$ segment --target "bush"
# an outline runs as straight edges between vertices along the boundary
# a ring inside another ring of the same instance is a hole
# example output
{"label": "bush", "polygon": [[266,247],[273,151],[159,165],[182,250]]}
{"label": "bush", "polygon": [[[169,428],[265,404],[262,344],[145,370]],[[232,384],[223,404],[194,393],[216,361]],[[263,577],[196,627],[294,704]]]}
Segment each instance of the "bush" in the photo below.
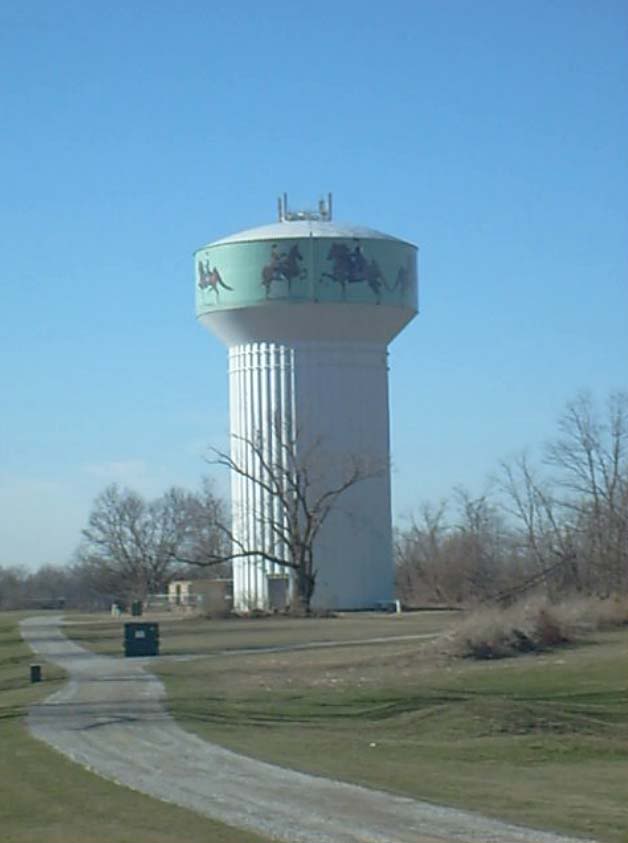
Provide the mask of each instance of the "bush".
{"label": "bush", "polygon": [[628,597],[616,595],[605,599],[592,597],[584,598],[571,598],[556,604],[553,608],[554,612],[558,614],[564,622],[574,628],[580,636],[593,631],[613,628],[628,625]]}
{"label": "bush", "polygon": [[628,596],[623,595],[609,598],[605,600],[598,600],[598,610],[597,621],[598,628],[608,628],[624,626],[628,625]]}
{"label": "bush", "polygon": [[628,625],[628,597],[622,596],[603,600],[595,598],[579,599],[569,599],[557,604],[551,604],[546,598],[538,598],[518,603],[507,609],[483,608],[470,613],[462,623],[440,643],[440,648],[448,655],[465,658],[482,659],[495,659],[508,657],[524,653],[541,652],[570,643],[597,630]]}
{"label": "bush", "polygon": [[499,659],[523,653],[540,652],[573,640],[573,629],[546,600],[535,600],[515,605],[507,609],[480,609],[469,615],[449,637],[446,649],[448,654],[464,658],[485,659]]}

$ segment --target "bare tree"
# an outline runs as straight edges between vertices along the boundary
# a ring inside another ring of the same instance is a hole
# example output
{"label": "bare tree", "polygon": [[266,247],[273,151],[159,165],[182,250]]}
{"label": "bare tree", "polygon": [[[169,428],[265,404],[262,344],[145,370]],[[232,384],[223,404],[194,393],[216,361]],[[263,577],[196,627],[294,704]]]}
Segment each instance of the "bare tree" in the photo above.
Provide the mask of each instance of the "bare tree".
{"label": "bare tree", "polygon": [[584,393],[569,403],[559,421],[559,435],[547,448],[547,462],[554,471],[556,484],[560,491],[560,505],[577,538],[580,553],[585,559],[602,594],[626,590],[628,586],[628,393],[614,393],[609,398],[605,417],[601,417],[590,396]]}
{"label": "bare tree", "polygon": [[475,497],[457,489],[458,522],[449,526],[443,522],[443,509],[424,507],[418,521],[413,521],[409,530],[399,531],[396,538],[397,581],[405,594],[422,595],[450,602],[488,601],[509,602],[531,589],[544,589],[552,600],[572,591],[603,596],[628,591],[628,393],[611,394],[605,414],[600,413],[587,393],[570,402],[559,420],[558,434],[547,448],[545,473],[532,466],[525,455],[501,464],[496,486],[499,497]]}
{"label": "bare tree", "polygon": [[513,547],[511,535],[498,508],[487,493],[474,497],[464,487],[457,487],[454,492],[458,507],[458,520],[453,529],[447,546],[447,558],[459,599],[469,602],[494,600],[498,594],[509,587],[512,579]]}
{"label": "bare tree", "polygon": [[422,603],[459,604],[492,599],[510,584],[512,577],[513,550],[511,537],[497,509],[485,495],[474,497],[466,490],[459,487],[453,491],[458,511],[455,523],[446,523],[445,516],[447,504],[443,501],[436,508],[424,503],[417,520],[413,520],[408,530],[398,532],[396,541],[397,583],[402,599]]}
{"label": "bare tree", "polygon": [[409,528],[396,531],[395,542],[396,580],[397,594],[404,603],[411,604],[447,603],[452,599],[446,581],[446,569],[443,563],[445,550],[449,529],[445,521],[447,501],[443,500],[436,507],[427,502],[421,505],[417,519],[413,517]]}
{"label": "bare tree", "polygon": [[588,394],[584,393],[568,403],[559,420],[557,437],[547,446],[545,462],[552,472],[545,479],[532,467],[525,456],[501,465],[500,485],[504,509],[515,518],[520,548],[528,558],[530,570],[520,583],[519,591],[543,583],[552,599],[569,591],[606,595],[628,589],[628,395],[619,393],[609,396],[607,417],[602,417]]}
{"label": "bare tree", "polygon": [[81,570],[77,566],[45,564],[33,571],[18,567],[4,568],[0,567],[0,609],[67,608],[91,608],[94,604],[94,596]]}
{"label": "bare tree", "polygon": [[538,472],[533,469],[525,453],[510,462],[505,461],[500,464],[501,473],[497,484],[503,494],[501,507],[513,517],[516,543],[523,566],[519,573],[518,581],[506,597],[510,598],[543,584],[552,599],[568,590],[583,591],[584,584],[577,557],[573,532],[569,524],[562,519],[560,509],[551,486],[539,477]]}
{"label": "bare tree", "polygon": [[217,496],[211,480],[204,478],[200,492],[177,494],[171,501],[172,508],[178,513],[177,518],[182,521],[182,531],[178,535],[177,546],[172,548],[172,557],[178,563],[191,566],[191,570],[209,566],[215,566],[219,575],[229,574],[229,562],[221,562],[228,558],[230,545],[225,527],[228,516],[227,508],[223,499]]}
{"label": "bare tree", "polygon": [[[254,510],[246,513],[233,512],[232,527],[223,526],[231,545],[229,554],[211,557],[207,561],[211,563],[251,559],[262,560],[293,573],[293,610],[309,612],[316,583],[316,545],[321,529],[344,495],[357,484],[382,475],[385,467],[365,458],[349,457],[342,464],[325,453],[320,439],[306,444],[304,437],[275,422],[266,437],[260,432],[252,439],[233,435],[232,454],[213,449],[209,463],[227,468],[233,475],[242,479],[256,490],[258,502]],[[260,527],[253,540],[237,527],[241,517],[252,517]]]}
{"label": "bare tree", "polygon": [[210,485],[206,483],[201,495],[173,487],[157,500],[148,501],[132,490],[119,488],[116,484],[109,486],[95,499],[78,553],[78,562],[81,568],[89,572],[93,583],[100,591],[123,599],[144,598],[150,593],[161,593],[179,565],[184,562],[211,564],[214,557],[225,548],[221,530],[217,525],[218,514],[222,517],[223,505],[213,494]]}
{"label": "bare tree", "polygon": [[24,568],[18,566],[4,567],[0,566],[0,610],[7,610],[21,608],[25,608],[27,591],[25,585],[28,574]]}

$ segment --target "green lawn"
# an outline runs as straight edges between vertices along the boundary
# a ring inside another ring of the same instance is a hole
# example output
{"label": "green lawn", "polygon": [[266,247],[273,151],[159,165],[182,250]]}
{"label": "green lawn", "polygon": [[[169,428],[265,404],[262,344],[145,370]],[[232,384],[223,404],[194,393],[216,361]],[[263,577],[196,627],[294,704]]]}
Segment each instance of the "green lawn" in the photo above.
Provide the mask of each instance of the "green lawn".
{"label": "green lawn", "polygon": [[64,678],[60,670],[44,664],[44,682],[31,686],[29,679],[29,664],[34,659],[28,647],[22,642],[17,624],[23,613],[0,613],[0,840],[4,843],[145,843],[215,843],[262,843],[264,838],[216,823],[190,812],[155,800],[109,782],[91,773],[29,736],[23,718],[29,704],[51,693],[62,685]]}
{"label": "green lawn", "polygon": [[[435,613],[397,617],[360,615],[327,620],[169,621],[161,624],[163,653],[197,654],[192,660],[155,659],[154,668],[166,683],[171,711],[184,727],[219,744],[277,763],[459,807],[523,824],[592,837],[611,843],[628,843],[628,629],[598,634],[593,641],[549,653],[487,663],[444,660],[431,640],[402,640],[291,652],[250,652],[256,648],[277,644],[427,634],[455,621],[455,616]],[[120,627],[109,623],[73,626],[72,635],[103,651],[120,652]]]}
{"label": "green lawn", "polygon": [[171,711],[183,726],[212,741],[276,763],[460,807],[527,825],[595,837],[607,841],[628,841],[628,630],[598,636],[597,642],[540,656],[529,656],[494,663],[440,662],[431,655],[421,655],[418,642],[401,642],[335,650],[200,659],[195,661],[162,663],[158,669],[168,688]]}
{"label": "green lawn", "polygon": [[276,616],[259,619],[233,618],[209,621],[199,617],[173,613],[148,615],[138,618],[132,618],[126,615],[116,619],[105,616],[66,615],[65,634],[96,652],[120,656],[123,652],[123,625],[130,621],[158,620],[160,624],[161,650],[162,655],[210,654],[222,651],[336,641],[358,641],[381,637],[394,637],[436,634],[446,628],[459,613],[439,611],[401,614],[369,613],[346,614],[328,618],[294,618],[287,616]]}

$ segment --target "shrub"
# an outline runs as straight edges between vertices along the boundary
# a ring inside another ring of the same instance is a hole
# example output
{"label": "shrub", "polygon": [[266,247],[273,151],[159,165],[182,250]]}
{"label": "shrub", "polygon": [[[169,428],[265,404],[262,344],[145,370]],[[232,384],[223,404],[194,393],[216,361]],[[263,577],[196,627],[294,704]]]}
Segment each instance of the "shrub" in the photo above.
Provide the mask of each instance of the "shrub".
{"label": "shrub", "polygon": [[553,609],[567,624],[576,629],[579,634],[628,625],[628,597],[624,595],[616,595],[605,599],[593,597],[583,598],[569,598],[555,605]]}
{"label": "shrub", "polygon": [[621,596],[613,596],[603,600],[599,599],[595,601],[595,613],[596,627],[600,629],[619,627],[628,625],[628,596],[623,595]]}
{"label": "shrub", "polygon": [[465,658],[484,659],[498,659],[523,653],[540,652],[573,640],[574,632],[570,624],[562,618],[546,600],[534,600],[518,604],[506,609],[480,609],[471,613],[449,637],[446,649],[448,654]]}
{"label": "shrub", "polygon": [[534,640],[537,642],[538,648],[546,649],[558,646],[569,642],[570,638],[570,632],[568,623],[554,612],[545,607],[541,607],[536,614],[534,630]]}
{"label": "shrub", "polygon": [[471,612],[456,629],[439,642],[439,648],[448,655],[466,658],[483,659],[498,659],[531,652],[542,652],[574,641],[598,630],[628,625],[628,596],[605,598],[571,598],[553,605],[545,598],[536,598],[521,602],[506,609],[482,608]]}

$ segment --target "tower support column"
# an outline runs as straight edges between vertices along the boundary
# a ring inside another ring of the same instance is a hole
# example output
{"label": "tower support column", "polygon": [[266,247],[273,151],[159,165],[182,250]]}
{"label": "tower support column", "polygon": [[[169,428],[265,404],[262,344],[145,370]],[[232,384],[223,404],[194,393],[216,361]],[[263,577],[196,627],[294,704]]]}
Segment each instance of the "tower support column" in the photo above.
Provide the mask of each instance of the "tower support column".
{"label": "tower support column", "polygon": [[[272,525],[282,524],[283,508],[279,499],[262,488],[259,481],[264,479],[263,463],[255,456],[250,443],[258,444],[267,466],[287,459],[289,449],[297,467],[307,461],[312,499],[340,484],[355,464],[363,476],[336,501],[315,542],[316,585],[312,605],[335,609],[365,608],[392,597],[392,535],[390,506],[387,350],[382,343],[322,341],[297,343],[250,342],[229,347],[230,407],[233,462],[242,467],[245,475],[232,472],[232,494],[234,549],[263,550],[285,558],[285,550]],[[241,611],[269,607],[268,578],[291,572],[256,555],[234,560],[234,607]]]}

